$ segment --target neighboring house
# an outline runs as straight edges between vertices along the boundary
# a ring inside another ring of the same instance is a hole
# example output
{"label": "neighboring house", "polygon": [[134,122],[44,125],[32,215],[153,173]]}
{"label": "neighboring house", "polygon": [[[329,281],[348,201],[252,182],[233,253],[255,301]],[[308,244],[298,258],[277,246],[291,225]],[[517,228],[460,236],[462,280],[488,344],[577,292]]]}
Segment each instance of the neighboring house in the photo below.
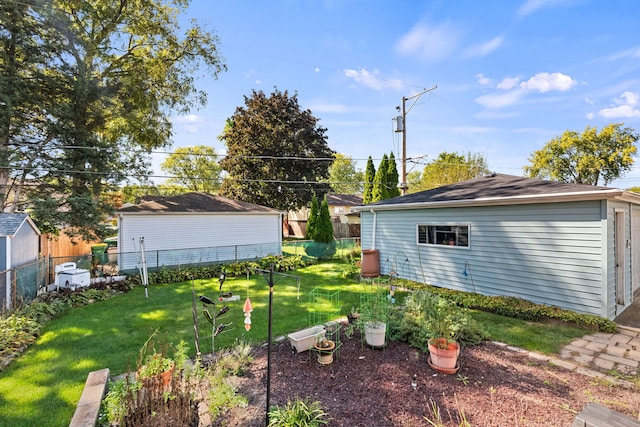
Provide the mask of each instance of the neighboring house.
{"label": "neighboring house", "polygon": [[[37,261],[39,257],[39,241],[40,231],[30,218],[28,214],[22,213],[0,213],[0,272],[5,272],[2,276],[0,283],[0,295],[1,307],[9,309],[12,305],[12,295],[14,295],[11,284],[19,279],[12,277],[12,269]],[[36,289],[34,285],[32,291],[28,296],[32,297],[35,296]],[[21,287],[27,285],[16,282],[16,286]],[[27,296],[22,293],[19,294],[23,296]]]}
{"label": "neighboring house", "polygon": [[282,234],[282,212],[270,208],[200,192],[194,192],[171,197],[157,197],[139,204],[122,208],[117,211],[118,223],[118,262],[120,270],[126,270],[138,267],[141,255],[140,244],[143,240],[147,264],[149,268],[166,265],[184,265],[195,262],[223,262],[281,254]]}
{"label": "neighboring house", "polygon": [[635,293],[638,299],[640,276],[640,195],[614,188],[546,181],[499,174],[488,176],[382,201],[359,207],[362,225],[362,248],[378,249],[381,274],[388,274],[392,271],[402,278],[443,287],[488,295],[507,295],[613,319],[631,305]]}
{"label": "neighboring house", "polygon": [[[326,195],[328,205],[334,228],[334,236],[337,238],[360,237],[360,225],[359,214],[354,208],[362,204],[362,197],[360,196],[345,194],[334,194],[330,193]],[[284,235],[289,236],[303,238],[306,236],[306,224],[308,220],[310,210],[307,206],[295,211],[288,212],[284,224]]]}
{"label": "neighboring house", "polygon": [[359,213],[355,211],[355,207],[362,205],[363,201],[362,196],[343,194],[327,194],[327,201],[334,228],[334,237],[340,238],[360,237],[360,217]]}

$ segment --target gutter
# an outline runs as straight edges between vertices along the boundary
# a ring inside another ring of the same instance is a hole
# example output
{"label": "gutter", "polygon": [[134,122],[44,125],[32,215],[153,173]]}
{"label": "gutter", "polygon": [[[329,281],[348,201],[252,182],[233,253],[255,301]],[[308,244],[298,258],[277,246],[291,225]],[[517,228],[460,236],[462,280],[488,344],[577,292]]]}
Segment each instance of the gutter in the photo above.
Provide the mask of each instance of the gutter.
{"label": "gutter", "polygon": [[374,209],[370,209],[371,214],[373,215],[372,228],[372,241],[371,250],[375,249],[376,236],[377,220],[377,213]]}
{"label": "gutter", "polygon": [[[610,199],[635,199],[636,202],[640,202],[634,195],[619,189],[612,189],[610,190],[596,191],[587,193],[583,192],[552,194],[529,195],[505,197],[491,197],[474,199],[454,200],[447,200],[431,202],[399,203],[380,205],[374,207],[378,210],[419,209],[424,209],[454,207],[479,206],[499,206],[538,203],[553,203],[573,201],[580,201]],[[373,212],[370,206],[365,205],[353,208],[357,211],[363,211],[369,209]]]}

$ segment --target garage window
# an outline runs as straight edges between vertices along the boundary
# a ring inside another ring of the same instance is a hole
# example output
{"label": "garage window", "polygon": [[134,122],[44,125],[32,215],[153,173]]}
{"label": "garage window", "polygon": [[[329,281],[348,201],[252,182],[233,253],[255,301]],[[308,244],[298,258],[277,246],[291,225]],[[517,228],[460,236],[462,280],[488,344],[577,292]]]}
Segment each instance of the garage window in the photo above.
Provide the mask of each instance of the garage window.
{"label": "garage window", "polygon": [[469,225],[417,225],[417,240],[418,244],[433,245],[443,245],[450,246],[469,247]]}

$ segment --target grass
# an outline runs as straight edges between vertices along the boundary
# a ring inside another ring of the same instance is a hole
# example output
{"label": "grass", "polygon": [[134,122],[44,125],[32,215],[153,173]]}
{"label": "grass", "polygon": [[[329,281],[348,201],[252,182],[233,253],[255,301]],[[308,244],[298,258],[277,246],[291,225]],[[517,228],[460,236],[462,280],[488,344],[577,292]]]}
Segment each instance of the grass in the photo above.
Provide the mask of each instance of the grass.
{"label": "grass", "polygon": [[510,345],[545,354],[558,354],[563,346],[580,337],[593,332],[584,329],[559,323],[553,324],[530,322],[524,320],[505,317],[490,313],[472,310],[471,314],[487,331],[490,335],[492,340],[503,342]]}
{"label": "grass", "polygon": [[[190,356],[195,354],[192,314],[192,286],[198,295],[206,295],[215,300],[218,294],[219,282],[215,279],[150,286],[148,300],[144,296],[144,288],[139,287],[126,294],[76,309],[47,325],[37,342],[0,374],[0,426],[68,425],[82,391],[88,371],[109,367],[112,375],[134,370],[139,349],[153,332],[164,342],[177,344],[182,339],[190,345]],[[368,290],[356,281],[342,278],[342,262],[333,261],[310,266],[288,274],[300,277],[300,290],[295,278],[274,275],[272,332],[274,337],[303,328],[318,319],[317,312],[338,309],[343,316],[359,304],[361,293]],[[231,346],[236,338],[243,338],[254,343],[264,342],[267,338],[269,289],[267,277],[257,273],[249,277],[226,278],[223,289],[241,297],[239,301],[229,303],[230,310],[217,321],[232,324],[215,339],[216,349]],[[587,332],[581,329],[535,324],[474,311],[473,316],[491,333],[493,339],[544,353],[552,353],[571,340]],[[211,329],[202,312],[202,304],[197,303],[201,352],[211,353]],[[251,331],[245,332],[243,306],[248,295],[253,306]],[[309,293],[316,288],[325,296],[316,305],[309,302]],[[332,295],[339,291],[339,308]],[[402,302],[402,293],[396,293],[398,304]],[[209,309],[213,315],[221,306]]]}
{"label": "grass", "polygon": [[[192,315],[192,285],[197,295],[206,295],[215,300],[219,289],[217,278],[149,287],[149,299],[144,298],[144,288],[139,287],[124,295],[75,309],[63,317],[49,323],[36,343],[0,374],[0,426],[68,425],[83,388],[87,372],[108,367],[113,375],[134,370],[138,351],[148,337],[157,329],[161,341],[175,344],[184,339],[190,346],[190,354],[195,356],[195,348]],[[309,303],[308,294],[315,288],[320,288],[323,293],[330,294],[340,290],[340,307],[336,307],[342,315],[358,304],[363,287],[359,283],[342,278],[339,263],[327,262],[288,273],[300,277],[300,290],[295,278],[274,275],[272,331],[274,337],[309,326],[310,312],[329,310],[328,301],[321,301],[316,307]],[[257,273],[249,277],[227,278],[222,289],[241,296],[241,300],[229,303],[230,310],[217,321],[232,324],[215,339],[216,348],[231,346],[238,336],[258,344],[267,338],[269,287],[267,278]],[[202,304],[197,304],[201,352],[211,353],[211,327],[202,313]],[[251,331],[245,332],[243,306],[247,295],[251,299],[253,307]],[[220,308],[217,303],[215,308],[209,308],[212,314]]]}

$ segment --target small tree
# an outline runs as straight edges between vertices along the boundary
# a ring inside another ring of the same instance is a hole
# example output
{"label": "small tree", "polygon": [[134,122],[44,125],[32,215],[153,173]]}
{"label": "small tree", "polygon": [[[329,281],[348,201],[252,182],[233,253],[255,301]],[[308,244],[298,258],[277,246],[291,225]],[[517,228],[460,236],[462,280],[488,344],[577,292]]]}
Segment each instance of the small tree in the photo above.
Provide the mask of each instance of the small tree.
{"label": "small tree", "polygon": [[399,182],[399,177],[395,157],[392,151],[389,156],[388,163],[388,170],[387,174],[388,182],[388,192],[389,198],[396,197],[401,195],[400,190],[398,186]]}
{"label": "small tree", "polygon": [[331,243],[334,239],[334,232],[328,205],[326,195],[321,204],[318,218],[318,222],[316,225],[316,233],[314,241],[322,243]]}
{"label": "small tree", "polygon": [[386,154],[384,154],[375,176],[373,183],[372,194],[372,202],[375,202],[387,199],[389,198],[389,194],[387,186],[388,184],[388,158]]}
{"label": "small tree", "polygon": [[371,156],[369,156],[367,162],[365,173],[365,177],[363,199],[363,204],[367,204],[372,202],[372,196],[373,184],[376,173],[374,164]]}
{"label": "small tree", "polygon": [[310,210],[306,228],[306,238],[310,240],[315,240],[317,233],[317,228],[319,212],[319,205],[318,200],[316,195],[314,194],[312,198]]}
{"label": "small tree", "polygon": [[319,258],[331,257],[335,254],[336,250],[333,234],[333,227],[331,219],[326,195],[318,209],[318,198],[314,195],[312,202],[312,208],[307,225],[307,238],[315,242],[306,248],[306,253],[311,256]]}

